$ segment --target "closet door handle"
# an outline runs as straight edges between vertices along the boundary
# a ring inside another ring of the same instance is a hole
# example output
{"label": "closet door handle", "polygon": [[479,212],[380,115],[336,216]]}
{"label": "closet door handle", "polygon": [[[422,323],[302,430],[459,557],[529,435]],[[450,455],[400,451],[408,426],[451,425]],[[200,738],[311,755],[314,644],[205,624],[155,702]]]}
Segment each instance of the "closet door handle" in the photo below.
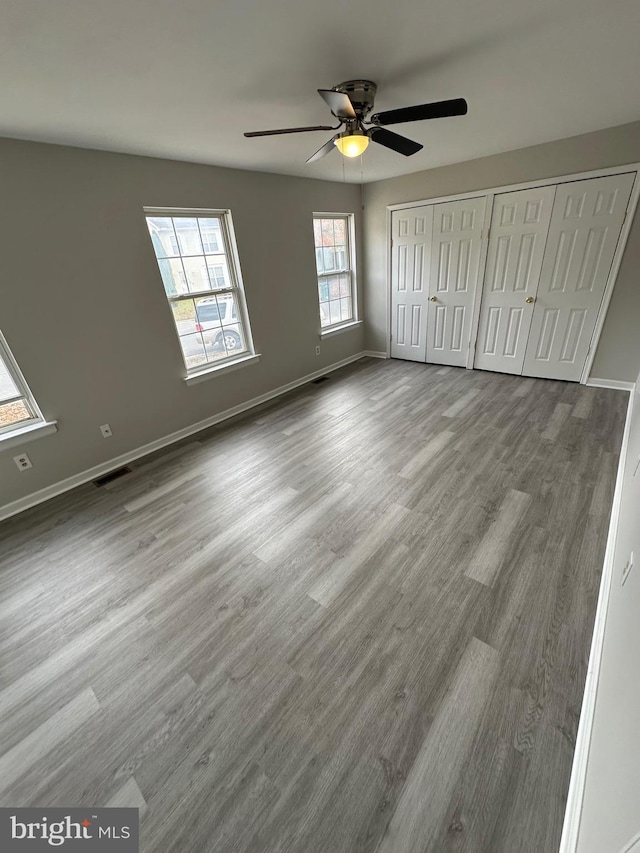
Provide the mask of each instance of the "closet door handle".
{"label": "closet door handle", "polygon": [[530,296],[525,299],[525,302],[529,304],[534,302],[534,298],[531,296]]}
{"label": "closet door handle", "polygon": [[435,302],[437,301],[437,297],[436,296],[432,296],[431,298],[430,296],[430,301]]}

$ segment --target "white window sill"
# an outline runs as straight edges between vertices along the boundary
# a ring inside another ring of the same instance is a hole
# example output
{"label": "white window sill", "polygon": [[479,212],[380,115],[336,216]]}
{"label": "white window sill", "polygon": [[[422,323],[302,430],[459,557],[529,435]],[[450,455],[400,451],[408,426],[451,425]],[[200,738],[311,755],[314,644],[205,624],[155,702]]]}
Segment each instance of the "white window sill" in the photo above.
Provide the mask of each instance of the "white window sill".
{"label": "white window sill", "polygon": [[57,421],[42,422],[26,426],[1,435],[0,436],[0,452],[41,438],[47,435],[57,432]]}
{"label": "white window sill", "polygon": [[223,364],[211,367],[196,373],[192,373],[185,378],[186,384],[190,386],[215,377],[221,374],[233,371],[252,364],[257,363],[260,359],[260,354],[251,354],[231,362],[226,362]]}
{"label": "white window sill", "polygon": [[321,331],[320,336],[322,338],[330,337],[341,333],[358,327],[362,325],[362,321],[350,321],[350,322],[343,324],[339,326],[331,327],[323,331]]}

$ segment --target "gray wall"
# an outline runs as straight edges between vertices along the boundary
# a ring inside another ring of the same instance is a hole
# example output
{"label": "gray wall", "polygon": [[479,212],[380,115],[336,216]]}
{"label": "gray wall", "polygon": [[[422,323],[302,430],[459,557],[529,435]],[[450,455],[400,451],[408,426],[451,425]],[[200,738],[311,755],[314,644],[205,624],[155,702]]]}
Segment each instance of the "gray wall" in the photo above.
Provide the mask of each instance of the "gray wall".
{"label": "gray wall", "polygon": [[[358,186],[9,140],[0,140],[1,242],[0,326],[46,418],[59,420],[59,432],[24,446],[35,467],[20,473],[12,460],[18,449],[0,452],[0,507],[8,503],[363,350],[363,327],[322,340],[320,358],[314,348],[320,341],[312,218],[313,210],[356,213],[356,233],[360,235],[360,190]],[[259,363],[187,388],[182,357],[143,216],[143,206],[231,208],[255,344],[262,357]],[[108,421],[114,437],[104,440],[97,427]]]}
{"label": "gray wall", "polygon": [[[369,184],[364,188],[366,348],[377,352],[386,350],[388,297],[386,274],[387,254],[386,205],[457,194],[640,161],[640,121],[614,128]],[[640,214],[633,225],[591,373],[596,378],[635,381],[640,357],[640,335],[638,331],[640,316]]]}

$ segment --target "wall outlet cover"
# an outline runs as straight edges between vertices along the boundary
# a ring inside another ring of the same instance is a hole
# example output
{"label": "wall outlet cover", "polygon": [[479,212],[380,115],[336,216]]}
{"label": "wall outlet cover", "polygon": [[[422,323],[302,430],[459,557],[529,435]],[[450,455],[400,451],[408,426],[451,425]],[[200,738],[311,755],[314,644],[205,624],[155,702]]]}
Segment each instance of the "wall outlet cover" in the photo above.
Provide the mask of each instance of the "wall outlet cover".
{"label": "wall outlet cover", "polygon": [[13,457],[15,463],[19,470],[23,471],[32,468],[33,466],[30,459],[27,454],[20,454],[20,455]]}

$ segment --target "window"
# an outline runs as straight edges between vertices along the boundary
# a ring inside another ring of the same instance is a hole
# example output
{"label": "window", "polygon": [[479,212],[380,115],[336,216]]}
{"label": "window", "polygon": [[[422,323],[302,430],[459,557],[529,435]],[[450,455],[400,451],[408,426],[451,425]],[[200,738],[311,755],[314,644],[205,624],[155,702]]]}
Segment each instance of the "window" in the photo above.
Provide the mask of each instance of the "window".
{"label": "window", "polygon": [[251,339],[229,211],[182,211],[145,209],[147,223],[167,298],[170,304],[188,373],[199,373],[209,365],[215,365],[253,354]]}
{"label": "window", "polygon": [[16,430],[44,422],[43,417],[8,347],[4,338],[0,332],[0,437],[5,436]]}
{"label": "window", "polygon": [[334,327],[350,323],[357,319],[354,268],[352,256],[353,215],[314,214],[314,239],[318,284],[321,330],[327,331]]}

